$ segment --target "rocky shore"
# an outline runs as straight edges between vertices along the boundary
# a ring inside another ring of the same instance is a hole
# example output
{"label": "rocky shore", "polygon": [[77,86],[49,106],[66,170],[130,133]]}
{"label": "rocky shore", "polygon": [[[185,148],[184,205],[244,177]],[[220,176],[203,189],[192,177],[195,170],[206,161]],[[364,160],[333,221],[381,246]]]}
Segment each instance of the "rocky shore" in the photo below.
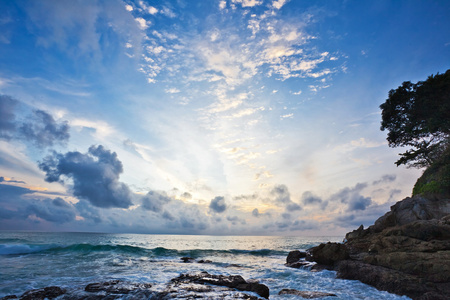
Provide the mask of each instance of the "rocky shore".
{"label": "rocky shore", "polygon": [[157,291],[152,289],[152,285],[148,283],[133,283],[116,280],[92,283],[80,288],[72,288],[68,289],[56,286],[47,287],[40,289],[30,290],[19,296],[12,295],[1,298],[1,300],[11,299],[30,300],[50,299],[73,300],[96,300],[105,299],[109,300],[118,299],[151,299],[155,300],[178,299],[246,299],[253,300],[269,298],[269,288],[266,286],[256,281],[246,280],[238,275],[215,275],[204,272],[193,274],[183,274],[171,280],[163,291]]}
{"label": "rocky shore", "polygon": [[418,196],[400,201],[392,206],[390,211],[380,218],[371,226],[366,229],[362,226],[346,235],[345,243],[327,243],[311,248],[304,254],[299,251],[292,251],[287,259],[287,265],[293,267],[300,267],[308,261],[313,261],[317,263],[313,270],[319,270],[324,268],[336,270],[338,278],[358,280],[382,290],[401,295],[405,295],[418,300],[440,300],[449,299],[450,291],[450,199],[428,198]]}

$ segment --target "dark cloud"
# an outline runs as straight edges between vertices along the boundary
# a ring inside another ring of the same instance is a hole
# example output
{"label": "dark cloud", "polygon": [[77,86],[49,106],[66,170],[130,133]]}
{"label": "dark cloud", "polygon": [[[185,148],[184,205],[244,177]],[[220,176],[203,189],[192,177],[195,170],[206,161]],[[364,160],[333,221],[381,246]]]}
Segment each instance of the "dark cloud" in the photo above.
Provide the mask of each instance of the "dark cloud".
{"label": "dark cloud", "polygon": [[290,220],[292,216],[290,216],[292,215],[288,213],[284,213],[280,215],[282,216],[282,218],[286,220]]}
{"label": "dark cloud", "polygon": [[47,147],[51,147],[56,142],[63,144],[69,140],[69,126],[67,122],[62,122],[58,124],[53,118],[53,117],[44,111],[40,110],[35,110],[31,118],[29,118],[30,121],[25,123],[20,126],[19,130],[22,137],[29,141],[34,142],[36,146],[42,148]]}
{"label": "dark cloud", "polygon": [[86,154],[78,152],[69,152],[65,154],[61,154],[54,152],[39,163],[39,168],[46,173],[45,180],[49,182],[54,182],[58,181],[64,183],[62,177],[64,176],[73,180],[73,192],[74,196],[87,200],[94,206],[98,207],[107,208],[117,207],[118,208],[127,208],[132,205],[132,193],[126,184],[119,182],[119,176],[123,171],[122,162],[117,158],[117,154],[106,149],[101,145],[97,146],[91,146]]}
{"label": "dark cloud", "polygon": [[392,174],[382,175],[381,179],[372,182],[374,183],[371,184],[376,185],[382,183],[388,183],[392,182],[396,180],[396,175]]}
{"label": "dark cloud", "polygon": [[307,191],[303,193],[301,198],[304,205],[317,204],[318,204],[322,203],[322,199],[319,197],[312,194],[312,192],[308,191]]}
{"label": "dark cloud", "polygon": [[275,201],[282,204],[288,204],[292,202],[290,196],[290,194],[286,185],[278,185],[274,187],[270,193],[271,193],[271,195],[275,197]]}
{"label": "dark cloud", "polygon": [[328,203],[328,201],[325,201],[323,200],[319,197],[315,195],[311,192],[309,191],[307,191],[303,193],[301,199],[302,199],[302,203],[306,206],[311,206],[318,205],[323,210],[327,207]]}
{"label": "dark cloud", "polygon": [[99,211],[88,202],[84,201],[80,201],[74,205],[78,211],[81,217],[83,217],[88,223],[91,222],[95,224],[98,224],[103,223],[103,219]]}
{"label": "dark cloud", "polygon": [[161,212],[163,208],[164,205],[168,203],[172,200],[165,192],[162,192],[150,191],[143,197],[142,202],[142,208],[155,212]]}
{"label": "dark cloud", "polygon": [[291,203],[286,206],[286,210],[291,212],[293,211],[297,211],[302,210],[302,207],[296,203],[293,202]]}
{"label": "dark cloud", "polygon": [[27,215],[34,215],[39,218],[45,220],[49,222],[60,223],[64,223],[69,222],[75,220],[76,212],[75,207],[71,204],[68,203],[61,198],[56,198],[52,200],[49,199],[33,201],[26,209]]}
{"label": "dark cloud", "polygon": [[189,193],[188,192],[184,192],[180,197],[184,199],[188,199],[188,200],[192,199],[192,195]]}
{"label": "dark cloud", "polygon": [[308,230],[317,229],[319,228],[318,223],[314,221],[296,220],[292,223],[290,230],[294,231],[295,230]]}
{"label": "dark cloud", "polygon": [[261,216],[261,215],[258,209],[256,208],[252,211],[252,215],[255,217],[257,217]]}
{"label": "dark cloud", "polygon": [[18,103],[18,101],[7,95],[0,95],[0,138],[6,139],[10,139],[16,128],[15,121],[15,115],[14,111],[15,107]]}
{"label": "dark cloud", "polygon": [[19,181],[12,179],[7,179],[2,176],[0,178],[0,182],[18,183],[26,184],[27,183],[23,181]]}
{"label": "dark cloud", "polygon": [[242,219],[237,216],[229,216],[228,215],[227,220],[233,224],[231,225],[237,225],[239,222],[241,225],[245,225],[246,223],[245,219]]}
{"label": "dark cloud", "polygon": [[233,197],[233,200],[236,201],[242,201],[255,200],[259,197],[258,196],[257,194],[253,194],[249,195],[241,195]]}
{"label": "dark cloud", "polygon": [[164,211],[162,215],[163,218],[167,220],[174,221],[175,219],[175,218],[172,214],[167,211]]}
{"label": "dark cloud", "polygon": [[218,196],[211,200],[209,207],[211,210],[217,213],[223,213],[227,208],[227,206],[225,202],[225,198],[220,196]]}
{"label": "dark cloud", "polygon": [[0,138],[6,139],[8,140],[13,138],[22,139],[35,145],[40,148],[50,147],[57,143],[63,144],[67,142],[70,136],[69,133],[69,126],[67,121],[57,123],[51,115],[42,110],[34,110],[31,116],[27,117],[26,122],[21,122],[16,120],[15,108],[20,102],[7,95],[0,95]]}
{"label": "dark cloud", "polygon": [[277,204],[285,207],[286,211],[295,211],[302,210],[302,207],[298,204],[292,201],[290,195],[290,193],[286,185],[277,185],[271,190],[270,194],[274,197],[275,204],[276,202]]}
{"label": "dark cloud", "polygon": [[27,188],[16,186],[4,184],[0,184],[0,202],[14,202],[16,198],[21,196],[21,195],[33,193],[35,192]]}
{"label": "dark cloud", "polygon": [[369,197],[364,197],[360,195],[352,197],[349,203],[348,208],[349,211],[361,210],[365,210],[367,206],[369,206],[372,202],[371,198]]}
{"label": "dark cloud", "polygon": [[25,220],[33,215],[40,219],[50,222],[58,223],[59,224],[69,222],[74,220],[76,215],[76,208],[71,204],[66,202],[61,198],[39,200],[35,199],[25,199],[21,196],[31,194],[35,192],[27,188],[9,185],[0,184],[0,201],[2,208],[0,214],[0,219],[13,219],[19,222]]}
{"label": "dark cloud", "polygon": [[367,187],[367,183],[359,183],[353,188],[346,187],[330,197],[330,201],[339,201],[342,203],[347,204],[348,211],[365,210],[372,202],[371,198],[362,196],[360,193],[363,189]]}

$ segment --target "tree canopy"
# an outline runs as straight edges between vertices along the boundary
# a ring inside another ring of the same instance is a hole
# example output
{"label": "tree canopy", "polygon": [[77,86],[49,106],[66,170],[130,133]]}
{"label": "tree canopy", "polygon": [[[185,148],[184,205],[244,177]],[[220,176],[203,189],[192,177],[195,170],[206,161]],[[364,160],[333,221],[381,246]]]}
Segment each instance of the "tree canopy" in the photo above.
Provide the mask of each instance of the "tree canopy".
{"label": "tree canopy", "polygon": [[443,74],[432,75],[425,81],[420,81],[415,84],[408,81],[404,83],[395,90],[390,90],[387,101],[381,105],[382,113],[381,131],[388,130],[387,139],[390,147],[410,147],[412,148],[401,154],[401,158],[396,163],[397,166],[404,164],[410,167],[428,167],[440,157],[450,145],[450,69]]}

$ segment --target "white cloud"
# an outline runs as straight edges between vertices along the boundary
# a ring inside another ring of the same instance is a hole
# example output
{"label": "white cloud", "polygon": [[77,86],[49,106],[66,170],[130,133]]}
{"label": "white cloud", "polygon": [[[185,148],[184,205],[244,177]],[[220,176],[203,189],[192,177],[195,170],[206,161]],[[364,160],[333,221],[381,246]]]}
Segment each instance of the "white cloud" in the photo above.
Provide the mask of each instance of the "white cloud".
{"label": "white cloud", "polygon": [[131,12],[132,10],[133,12],[133,7],[132,6],[127,4],[128,5],[125,5],[126,10]]}
{"label": "white cloud", "polygon": [[74,127],[80,129],[85,128],[94,129],[95,131],[95,135],[100,138],[102,139],[106,137],[110,136],[116,132],[114,128],[112,126],[105,122],[101,121],[95,121],[84,119],[72,119],[69,123],[71,127]]}
{"label": "white cloud", "polygon": [[263,4],[261,0],[232,0],[232,3],[238,3],[242,5],[242,7],[252,7]]}
{"label": "white cloud", "polygon": [[176,88],[169,88],[171,89],[166,89],[165,92],[171,94],[180,93],[180,90]]}
{"label": "white cloud", "polygon": [[144,18],[138,17],[139,18],[135,18],[136,22],[137,22],[140,29],[144,30],[148,28],[149,27],[148,23]]}
{"label": "white cloud", "polygon": [[158,13],[158,9],[154,8],[156,7],[150,6],[148,8],[148,12],[153,15],[157,14]]}
{"label": "white cloud", "polygon": [[282,119],[289,118],[293,118],[294,114],[292,112],[291,114],[281,115],[280,118]]}
{"label": "white cloud", "polygon": [[221,10],[226,8],[226,1],[225,0],[221,0],[219,3],[219,7]]}
{"label": "white cloud", "polygon": [[272,6],[277,9],[281,9],[281,7],[285,5],[288,0],[275,0],[277,1],[273,1]]}

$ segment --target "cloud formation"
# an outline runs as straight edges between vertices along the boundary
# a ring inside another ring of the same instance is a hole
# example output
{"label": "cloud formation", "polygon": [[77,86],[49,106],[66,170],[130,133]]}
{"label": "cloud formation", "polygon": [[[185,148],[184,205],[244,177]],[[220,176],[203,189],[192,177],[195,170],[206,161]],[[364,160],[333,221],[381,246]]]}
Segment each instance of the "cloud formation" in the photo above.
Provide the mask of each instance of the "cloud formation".
{"label": "cloud formation", "polygon": [[7,95],[0,95],[0,138],[7,139],[11,139],[12,134],[15,130],[16,125],[15,124],[15,115],[14,111],[15,107],[18,103],[18,101]]}
{"label": "cloud formation", "polygon": [[[162,192],[150,191],[143,197],[142,202],[142,208],[155,212],[161,212],[163,208],[164,205],[168,203],[172,200],[165,192]],[[166,215],[166,217],[170,219],[170,215]]]}
{"label": "cloud formation", "polygon": [[302,210],[302,207],[298,204],[292,201],[291,198],[290,193],[286,185],[280,184],[282,185],[277,185],[272,189],[270,193],[274,198],[274,202],[283,207],[285,207],[286,211],[295,211]]}
{"label": "cloud formation", "polygon": [[32,143],[39,148],[52,147],[55,143],[64,144],[68,141],[70,136],[69,131],[70,128],[67,121],[56,122],[52,116],[43,110],[34,110],[31,115],[26,118],[26,121],[17,120],[15,109],[20,105],[19,101],[7,95],[0,95],[0,139],[2,138],[8,140],[13,138],[22,140]]}
{"label": "cloud formation", "polygon": [[336,193],[331,196],[330,201],[339,201],[347,205],[347,210],[349,211],[364,210],[372,203],[372,199],[369,197],[364,197],[359,193],[368,186],[367,183],[359,183],[351,188],[347,187],[342,189]]}
{"label": "cloud formation", "polygon": [[218,196],[211,200],[209,207],[213,212],[219,213],[223,213],[227,208],[227,206],[225,202],[225,198],[221,196]]}
{"label": "cloud formation", "polygon": [[45,180],[49,182],[54,182],[58,181],[64,183],[64,177],[73,180],[73,195],[81,199],[88,200],[93,206],[105,208],[129,208],[132,204],[133,194],[127,185],[119,181],[119,177],[123,170],[122,162],[117,158],[117,154],[106,149],[101,145],[97,146],[91,146],[86,154],[78,152],[68,152],[65,154],[54,153],[46,157],[39,164],[39,168],[46,173]]}
{"label": "cloud formation", "polygon": [[19,129],[21,134],[25,139],[30,140],[34,142],[36,146],[41,148],[54,146],[53,145],[55,141],[62,143],[67,142],[70,136],[69,133],[69,126],[67,121],[61,122],[59,125],[53,118],[53,117],[44,111],[40,110],[35,110],[32,115],[28,122],[24,123]]}

